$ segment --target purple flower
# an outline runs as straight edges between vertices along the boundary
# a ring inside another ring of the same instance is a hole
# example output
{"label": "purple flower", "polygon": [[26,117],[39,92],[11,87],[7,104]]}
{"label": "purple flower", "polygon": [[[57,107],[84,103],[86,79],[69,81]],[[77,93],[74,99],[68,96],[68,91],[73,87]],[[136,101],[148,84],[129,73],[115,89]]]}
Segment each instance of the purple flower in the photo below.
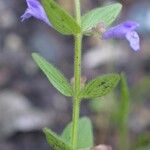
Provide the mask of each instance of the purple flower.
{"label": "purple flower", "polygon": [[117,38],[121,39],[126,38],[129,42],[131,47],[134,51],[138,51],[140,48],[140,43],[139,36],[135,30],[138,26],[139,28],[139,24],[133,21],[125,21],[127,22],[123,22],[123,23],[109,29],[105,32],[103,34],[102,38],[104,39]]}
{"label": "purple flower", "polygon": [[51,25],[47,17],[44,9],[38,0],[26,0],[28,8],[27,8],[25,12],[21,17],[22,21],[23,21],[33,16],[34,17],[45,22],[46,23],[51,26]]}

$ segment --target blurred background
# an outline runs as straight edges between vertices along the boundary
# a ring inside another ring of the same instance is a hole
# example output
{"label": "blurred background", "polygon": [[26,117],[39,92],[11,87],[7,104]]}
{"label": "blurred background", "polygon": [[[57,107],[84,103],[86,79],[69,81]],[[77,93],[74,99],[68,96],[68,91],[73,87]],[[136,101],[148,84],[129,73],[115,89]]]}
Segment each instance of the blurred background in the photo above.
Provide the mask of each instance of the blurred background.
{"label": "blurred background", "polygon": [[[31,57],[31,52],[38,52],[62,71],[70,80],[73,75],[73,57],[74,53],[73,48],[73,38],[69,36],[63,36],[45,24],[33,18],[22,23],[20,17],[24,12],[27,6],[25,0],[0,0],[0,150],[49,150],[50,148],[47,144],[41,129],[46,126],[50,128],[57,133],[60,134],[67,123],[71,121],[72,103],[70,99],[63,96],[56,91],[49,83],[45,77],[36,66]],[[150,0],[120,0],[116,1],[106,0],[81,0],[82,4],[82,14],[93,8],[114,2],[120,2],[123,6],[122,12],[114,24],[131,19],[140,23],[140,27],[138,31],[140,35],[141,43],[141,50],[136,53],[131,50],[126,40],[120,41],[102,41],[96,37],[84,37],[83,44],[82,74],[89,80],[101,74],[115,72],[125,72],[130,90],[130,100],[128,128],[128,139],[131,150],[150,150],[150,75]],[[119,88],[108,95],[100,99],[83,101],[81,107],[81,116],[89,116],[93,123],[95,144],[102,144],[111,145],[114,150],[117,149],[118,141],[120,137],[118,133],[118,125],[116,122],[119,99]],[[57,0],[57,2],[73,15],[73,0]]]}

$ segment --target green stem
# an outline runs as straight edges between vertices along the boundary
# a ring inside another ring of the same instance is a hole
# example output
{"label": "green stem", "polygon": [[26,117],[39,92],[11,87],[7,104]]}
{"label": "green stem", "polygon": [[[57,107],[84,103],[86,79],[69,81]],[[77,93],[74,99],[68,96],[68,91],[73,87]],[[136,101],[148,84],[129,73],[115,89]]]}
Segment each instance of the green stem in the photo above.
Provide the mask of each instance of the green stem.
{"label": "green stem", "polygon": [[74,86],[74,90],[73,107],[73,119],[72,136],[72,143],[73,149],[76,149],[77,144],[78,128],[78,124],[80,109],[80,97],[79,99],[78,94],[80,91],[80,82],[81,74],[80,76],[81,72],[81,38],[79,35],[75,37],[75,51],[74,68],[74,75],[75,81]]}
{"label": "green stem", "polygon": [[[74,80],[75,78],[74,85],[74,89],[73,106],[73,115],[72,117],[73,121],[72,119],[73,124],[72,129],[72,145],[73,149],[76,149],[77,145],[78,129],[78,123],[80,111],[80,98],[78,96],[79,91],[80,93],[81,81],[81,47],[82,43],[81,45],[82,39],[82,33],[78,33],[80,34],[75,35],[75,49],[74,66]],[[75,0],[75,9],[76,19],[77,23],[81,26],[81,19],[80,4],[80,0]]]}
{"label": "green stem", "polygon": [[76,19],[79,25],[81,25],[81,11],[80,4],[80,0],[74,0],[75,4],[75,9]]}

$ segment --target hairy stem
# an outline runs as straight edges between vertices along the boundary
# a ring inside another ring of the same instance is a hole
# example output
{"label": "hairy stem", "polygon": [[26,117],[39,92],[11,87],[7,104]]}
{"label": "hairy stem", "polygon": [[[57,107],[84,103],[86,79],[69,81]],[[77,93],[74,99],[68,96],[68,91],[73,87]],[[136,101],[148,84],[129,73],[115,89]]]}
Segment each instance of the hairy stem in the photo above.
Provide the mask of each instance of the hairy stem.
{"label": "hairy stem", "polygon": [[[78,123],[80,111],[80,97],[79,99],[78,94],[80,91],[80,87],[81,87],[80,85],[81,81],[80,83],[81,77],[81,48],[82,42],[81,44],[82,40],[82,33],[78,33],[80,34],[75,35],[75,48],[74,65],[74,89],[73,106],[73,117],[72,115],[73,120],[72,123],[73,121],[72,132],[72,145],[73,149],[76,149],[77,145],[78,129]],[[75,0],[75,9],[76,19],[77,23],[81,26],[81,19],[80,4],[80,0]]]}

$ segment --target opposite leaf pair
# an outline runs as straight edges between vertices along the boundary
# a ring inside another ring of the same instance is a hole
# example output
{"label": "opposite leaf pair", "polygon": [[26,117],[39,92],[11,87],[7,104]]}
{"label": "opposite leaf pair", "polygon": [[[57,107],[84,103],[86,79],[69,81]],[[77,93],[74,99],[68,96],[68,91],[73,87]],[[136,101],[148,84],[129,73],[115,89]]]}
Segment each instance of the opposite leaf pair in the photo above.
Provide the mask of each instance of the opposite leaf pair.
{"label": "opposite leaf pair", "polygon": [[[120,79],[120,76],[117,74],[109,74],[107,75],[106,75],[98,77],[97,78],[92,80],[86,85],[84,87],[80,92],[78,96],[81,99],[88,99],[100,97],[109,93],[117,84]],[[33,53],[32,56],[36,63],[39,67],[44,73],[47,77],[48,79],[55,88],[64,95],[69,97],[74,96],[74,90],[72,85],[71,87],[71,85],[60,71],[59,71],[49,63],[42,57],[36,53]]]}
{"label": "opposite leaf pair", "polygon": [[[75,35],[75,34],[83,32],[83,34],[87,32],[98,25],[98,23],[102,22],[105,24],[106,28],[111,25],[118,15],[119,14],[122,7],[120,3],[114,4],[100,8],[94,9],[89,12],[82,17],[81,26],[81,27],[77,24],[73,17],[71,16],[64,10],[55,2],[52,0],[42,0],[43,7],[38,0],[26,0],[27,2],[28,7],[24,14],[21,16],[22,20],[22,21],[31,17],[32,16],[43,21],[58,31],[63,34],[70,35]],[[104,33],[103,38],[103,39],[118,38],[126,38],[129,42],[132,49],[136,51],[140,49],[139,38],[138,34],[134,30],[139,26],[137,22],[132,21],[128,21],[109,29]]]}
{"label": "opposite leaf pair", "polygon": [[[60,136],[57,135],[49,129],[46,128],[45,127],[44,132],[46,136],[47,141],[51,147],[52,146],[54,149],[55,150],[73,150],[71,146],[71,133],[72,127],[72,123],[73,122],[69,123]],[[78,128],[78,135],[77,148],[78,150],[82,150],[86,148],[86,149],[90,150],[89,149],[94,146],[93,135],[92,125],[90,119],[86,117],[84,117],[79,119]]]}

